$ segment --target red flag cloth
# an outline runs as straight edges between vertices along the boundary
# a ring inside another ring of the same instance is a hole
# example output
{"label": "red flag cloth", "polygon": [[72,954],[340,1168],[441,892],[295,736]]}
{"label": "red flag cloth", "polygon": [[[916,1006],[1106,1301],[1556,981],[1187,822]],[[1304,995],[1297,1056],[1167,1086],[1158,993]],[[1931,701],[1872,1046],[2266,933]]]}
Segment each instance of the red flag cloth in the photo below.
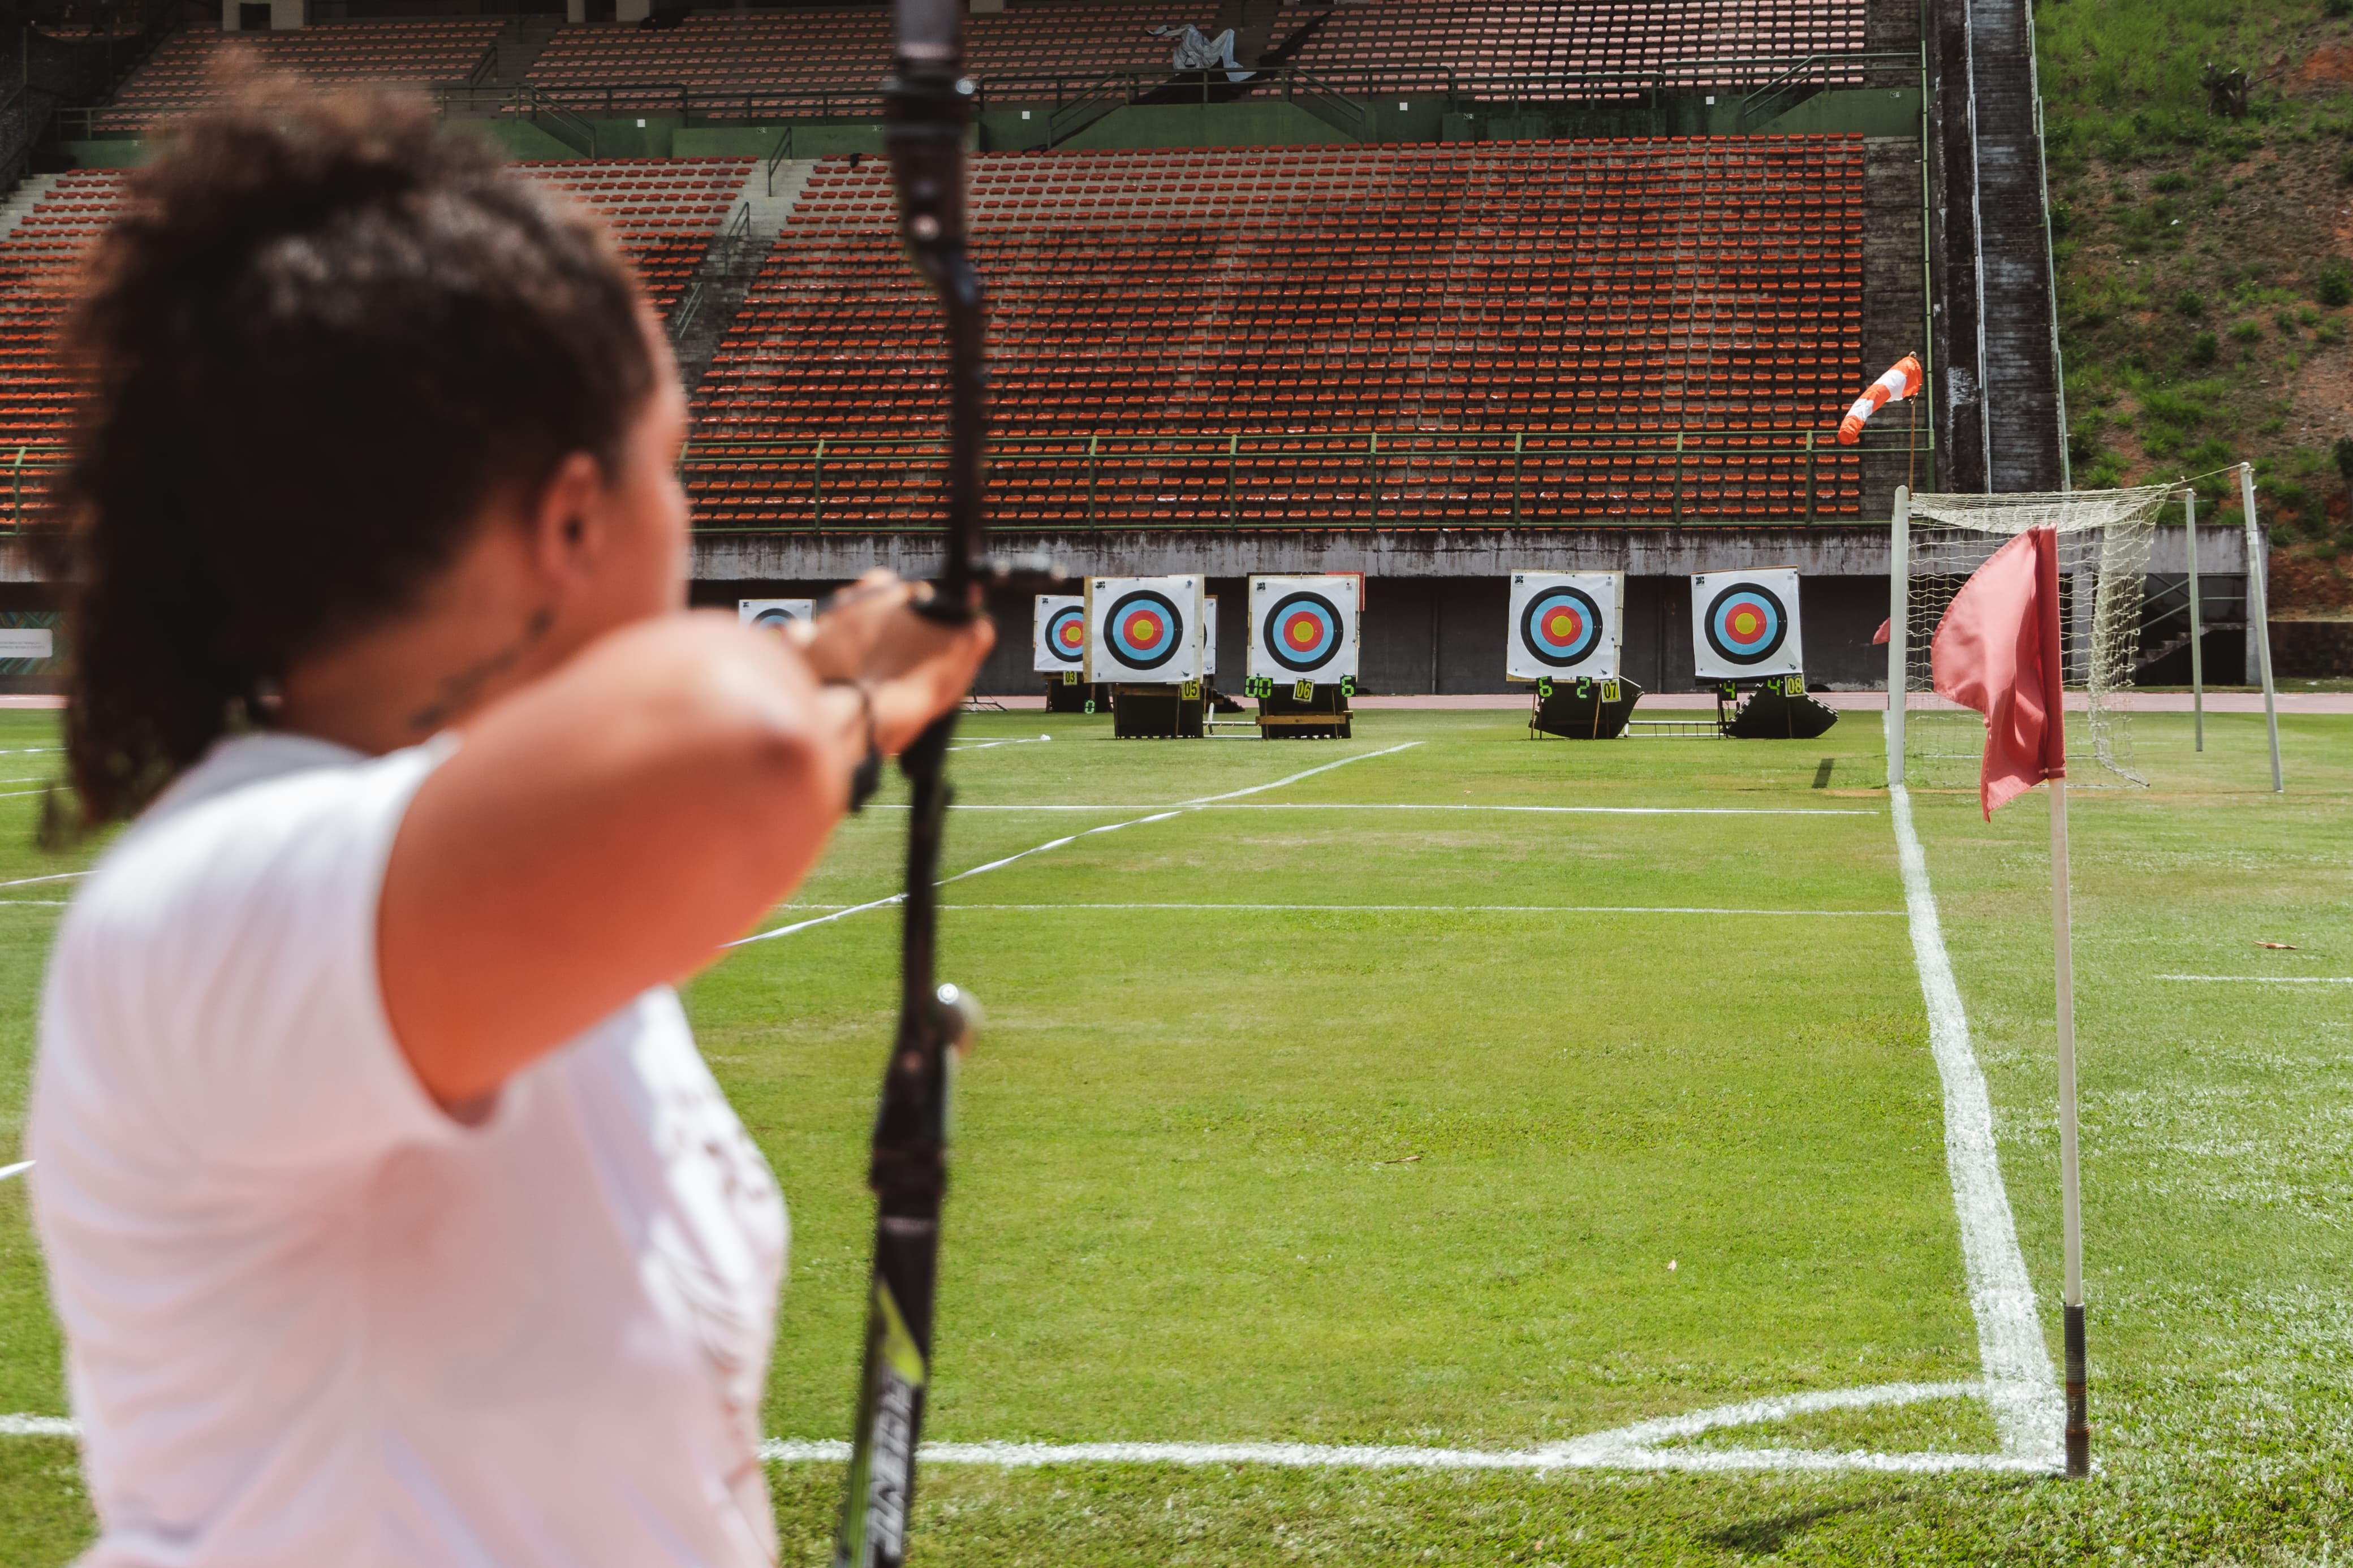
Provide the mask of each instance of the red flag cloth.
{"label": "red flag cloth", "polygon": [[1892,632],[1892,618],[1883,621],[1872,638],[1873,646],[1885,646],[1891,641]]}
{"label": "red flag cloth", "polygon": [[1938,625],[1932,642],[1931,662],[1936,692],[1986,715],[1987,736],[1981,766],[1981,806],[1989,821],[1993,811],[2042,781],[2065,778],[2058,560],[2055,530],[2038,528],[2024,531],[1997,551],[1962,584]]}

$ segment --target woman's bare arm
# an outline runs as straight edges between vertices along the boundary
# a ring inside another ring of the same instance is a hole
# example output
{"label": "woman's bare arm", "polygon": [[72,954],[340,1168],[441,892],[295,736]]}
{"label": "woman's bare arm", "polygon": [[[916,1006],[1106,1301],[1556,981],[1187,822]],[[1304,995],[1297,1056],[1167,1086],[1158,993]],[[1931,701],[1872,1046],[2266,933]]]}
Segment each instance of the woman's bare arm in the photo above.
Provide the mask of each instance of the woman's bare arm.
{"label": "woman's bare arm", "polygon": [[[865,701],[854,687],[819,685],[807,658],[772,635],[702,614],[648,620],[604,637],[558,669],[465,722],[461,748],[418,788],[392,848],[379,910],[378,955],[385,1004],[395,1034],[424,1088],[453,1110],[483,1100],[516,1071],[650,986],[691,973],[783,897],[812,867],[846,807],[849,773],[867,748]],[[867,682],[884,746],[894,751],[961,692],[990,640],[985,626],[946,632],[888,605],[863,616],[869,645],[899,632],[899,656],[853,660],[880,672]]]}

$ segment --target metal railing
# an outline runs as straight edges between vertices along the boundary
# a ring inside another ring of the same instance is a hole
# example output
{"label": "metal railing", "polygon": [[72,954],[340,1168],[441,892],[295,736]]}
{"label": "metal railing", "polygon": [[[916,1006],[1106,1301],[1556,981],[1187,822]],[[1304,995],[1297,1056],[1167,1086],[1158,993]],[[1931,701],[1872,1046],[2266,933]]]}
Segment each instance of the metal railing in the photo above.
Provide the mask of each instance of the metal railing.
{"label": "metal railing", "polygon": [[[1844,86],[1919,87],[1921,62],[1916,53],[1855,53],[1795,57],[1698,58],[1629,68],[1562,72],[1474,72],[1442,67],[1375,70],[1313,70],[1295,65],[1262,68],[1246,83],[1228,83],[1224,70],[1179,71],[1161,66],[1079,71],[1001,72],[976,79],[976,109],[1046,107],[1058,142],[1092,121],[1085,112],[1145,101],[1175,103],[1279,97],[1300,103],[1357,139],[1369,139],[1374,127],[1360,100],[1438,98],[1450,110],[1476,107],[1496,111],[1597,101],[1626,101],[1673,93],[1746,93],[1743,125],[1767,115],[1747,106],[1752,100],[1780,106],[1803,90]],[[589,115],[676,114],[687,121],[805,120],[871,121],[877,110],[871,89],[826,86],[716,87],[653,79],[580,84],[527,83],[538,100]],[[515,111],[515,89],[469,82],[435,89],[447,113],[490,115]]]}
{"label": "metal railing", "polygon": [[[1725,426],[1619,433],[1381,431],[1302,433],[997,435],[990,448],[990,503],[1001,526],[1018,527],[1023,513],[1054,512],[1053,526],[1177,528],[1590,525],[1775,521],[1811,525],[1851,506],[1839,492],[1859,490],[1864,455],[1903,455],[1905,447],[1883,441],[1841,448],[1831,430]],[[926,527],[944,444],[935,438],[812,437],[696,440],[682,454],[680,470],[706,510],[759,510],[774,517],[753,524],[697,524],[703,532]]]}

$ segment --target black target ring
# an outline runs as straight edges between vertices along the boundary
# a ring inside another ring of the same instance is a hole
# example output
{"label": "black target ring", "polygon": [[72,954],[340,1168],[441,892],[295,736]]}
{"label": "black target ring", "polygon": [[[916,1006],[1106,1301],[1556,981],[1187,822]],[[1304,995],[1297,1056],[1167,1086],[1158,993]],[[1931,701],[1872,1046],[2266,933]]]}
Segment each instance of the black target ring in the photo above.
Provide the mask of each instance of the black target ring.
{"label": "black target ring", "polygon": [[[1155,669],[1170,662],[1184,645],[1184,620],[1172,599],[1154,589],[1134,590],[1114,601],[1103,624],[1103,641],[1122,663],[1137,669]],[[1138,610],[1156,610],[1163,618],[1161,633],[1150,647],[1138,643],[1129,633],[1129,620]]]}
{"label": "black target ring", "polygon": [[[1597,602],[1581,589],[1562,584],[1532,595],[1522,612],[1519,629],[1522,646],[1537,661],[1556,668],[1567,668],[1588,660],[1604,638],[1606,623]],[[1555,639],[1540,627],[1540,618],[1561,606],[1562,600],[1567,600],[1584,623],[1571,644],[1556,651]]]}
{"label": "black target ring", "polygon": [[[1778,653],[1787,639],[1790,620],[1786,605],[1777,594],[1755,582],[1740,582],[1725,586],[1711,601],[1703,621],[1704,635],[1711,649],[1727,663],[1751,667],[1767,662]],[[1759,611],[1767,623],[1758,635],[1748,640],[1740,640],[1727,621],[1743,608]]]}

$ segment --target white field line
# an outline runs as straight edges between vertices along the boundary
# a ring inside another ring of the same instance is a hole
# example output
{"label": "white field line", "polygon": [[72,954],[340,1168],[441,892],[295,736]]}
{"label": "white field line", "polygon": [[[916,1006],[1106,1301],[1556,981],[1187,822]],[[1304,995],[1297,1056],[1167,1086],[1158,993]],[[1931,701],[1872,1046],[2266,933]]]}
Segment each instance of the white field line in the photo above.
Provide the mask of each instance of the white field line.
{"label": "white field line", "polygon": [[1178,803],[1187,807],[1200,807],[1279,788],[1324,773],[1358,762],[1392,754],[1418,746],[1422,742],[1409,742],[1380,750],[1342,758],[1288,776],[1271,783]]}
{"label": "white field line", "polygon": [[76,879],[87,876],[88,871],[76,871],[19,879],[0,882],[0,888],[10,888]]}
{"label": "white field line", "polygon": [[1905,910],[1768,909],[1653,906],[1565,906],[1274,903],[1086,902],[1045,904],[946,903],[941,909],[1018,912],[1088,911],[1105,910],[1282,912],[1351,912],[1664,915],[1682,916],[1778,916],[1839,918],[1904,918]]}
{"label": "white field line", "polygon": [[4,1181],[30,1170],[35,1164],[35,1161],[26,1160],[0,1167],[0,1181]]}
{"label": "white field line", "polygon": [[2047,1467],[2062,1450],[2063,1408],[2001,1175],[1987,1086],[1971,1046],[1968,1021],[1946,945],[1921,845],[1915,828],[1906,789],[1891,785],[1891,808],[1915,958],[1927,1015],[1931,1045],[1944,1089],[1947,1152],[1972,1310],[1977,1321],[1987,1397],[2005,1457]]}
{"label": "white field line", "polygon": [[[1218,811],[1430,811],[1659,816],[1877,816],[1877,810],[1827,808],[1737,808],[1581,806],[1451,803],[1184,803],[1187,809]],[[1008,804],[954,804],[952,811],[1008,813],[1111,813],[1155,809],[1146,805]],[[867,810],[908,810],[906,803],[868,805]]]}
{"label": "white field line", "polygon": [[1249,803],[1234,805],[1206,805],[1202,809],[1284,811],[1448,811],[1605,816],[1875,816],[1882,814],[1874,810],[1828,808],[1714,808],[1683,807],[1583,806],[1446,803],[1356,805],[1316,803]]}
{"label": "white field line", "polygon": [[[1681,1448],[1660,1447],[1725,1428],[1777,1423],[1810,1414],[1982,1396],[1988,1392],[1978,1382],[1901,1384],[1806,1394],[1728,1405],[1641,1423],[1531,1449],[1501,1451],[1372,1445],[1354,1446],[1238,1442],[1039,1444],[1011,1442],[929,1443],[919,1451],[923,1463],[1024,1468],[1072,1465],[1149,1464],[1187,1466],[1251,1465],[1293,1468],[1550,1472],[1570,1470],[1941,1473],[1973,1471],[2045,1472],[2050,1465],[2022,1456],[1936,1452],[1888,1453],[1780,1448]],[[760,1445],[761,1458],[770,1463],[844,1463],[850,1445],[838,1440],[769,1438]],[[58,1416],[0,1415],[0,1436],[78,1437],[77,1423]]]}
{"label": "white field line", "polygon": [[1053,738],[1048,733],[1032,738],[1021,738],[950,745],[947,750],[951,752],[961,752],[991,749],[1002,746],[1034,743],[1050,742]]}
{"label": "white field line", "polygon": [[0,799],[19,798],[45,794],[47,790],[37,790],[17,791],[0,793]]}
{"label": "white field line", "polygon": [[2182,974],[2161,974],[2156,978],[2170,982],[2220,984],[2318,984],[2327,985],[2353,984],[2353,976],[2329,977],[2231,976]]}
{"label": "white field line", "polygon": [[9,905],[29,907],[43,907],[62,908],[69,906],[70,900],[18,900],[0,899],[0,905]]}
{"label": "white field line", "polygon": [[[1013,864],[1032,856],[1065,847],[1083,837],[1168,820],[1182,813],[1230,796],[1221,795],[1185,803],[1124,822],[1103,825],[1062,837],[941,879],[934,886],[945,886]],[[903,892],[746,936],[723,946],[732,948],[784,937],[868,910],[902,903]],[[1340,759],[1270,784],[1229,793],[1241,795],[1278,787],[1351,763],[1399,752],[1421,744],[1416,742]]]}

